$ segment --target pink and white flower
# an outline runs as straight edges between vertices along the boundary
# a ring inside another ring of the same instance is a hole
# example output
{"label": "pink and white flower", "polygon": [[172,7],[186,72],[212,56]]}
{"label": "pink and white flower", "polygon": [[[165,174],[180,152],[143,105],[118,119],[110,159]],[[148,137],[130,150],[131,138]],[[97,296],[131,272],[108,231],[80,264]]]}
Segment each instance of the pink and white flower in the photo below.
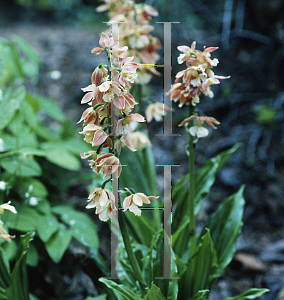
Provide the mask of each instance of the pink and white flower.
{"label": "pink and white flower", "polygon": [[86,207],[87,209],[96,208],[96,214],[99,214],[99,219],[102,221],[106,221],[111,217],[111,213],[115,213],[115,209],[116,211],[117,209],[115,206],[115,197],[112,192],[108,189],[98,188],[93,188],[88,198],[88,202],[90,202]]}
{"label": "pink and white flower", "polygon": [[123,211],[126,211],[127,209],[135,214],[135,215],[140,216],[141,216],[141,209],[137,206],[141,206],[144,204],[142,203],[148,204],[150,203],[149,199],[156,199],[160,197],[151,196],[147,197],[145,194],[141,193],[135,193],[137,194],[132,194],[124,199],[123,204]]}
{"label": "pink and white flower", "polygon": [[111,174],[115,173],[116,177],[118,178],[121,172],[122,168],[121,164],[118,157],[111,153],[107,153],[103,152],[102,153],[98,155],[96,160],[91,160],[89,161],[91,166],[98,175],[101,171],[103,173],[104,177],[110,176]]}
{"label": "pink and white flower", "polygon": [[98,146],[104,143],[108,137],[108,135],[103,129],[103,128],[97,125],[93,124],[88,124],[88,125],[84,127],[83,131],[80,132],[80,134],[85,134],[85,136],[84,140],[89,143],[93,145],[91,146]]}
{"label": "pink and white flower", "polygon": [[170,111],[170,110],[167,106],[162,103],[158,102],[154,103],[149,105],[148,106],[145,112],[146,114],[146,118],[148,123],[152,121],[153,118],[158,122],[162,121],[164,115],[166,115],[166,111]]}
{"label": "pink and white flower", "polygon": [[[8,241],[9,241],[13,238],[15,238],[15,236],[13,236],[9,235],[5,229],[4,229],[3,225],[4,225],[2,221],[0,219],[0,236],[3,240]],[[4,212],[4,210],[8,210],[15,214],[17,212],[14,206],[10,205],[11,202],[10,201],[7,203],[3,203],[5,204],[0,205],[0,214],[3,214]]]}
{"label": "pink and white flower", "polygon": [[108,49],[114,45],[114,41],[112,37],[108,37],[108,35],[103,32],[102,31],[101,37],[99,41],[99,44],[101,47],[102,48],[98,47],[93,48],[91,52],[94,53],[98,54],[97,55],[103,52],[106,52],[106,49]]}
{"label": "pink and white flower", "polygon": [[210,125],[213,129],[217,129],[215,125],[213,124],[221,124],[215,118],[211,117],[203,116],[199,116],[193,115],[188,118],[186,118],[183,122],[179,124],[179,126],[183,126],[188,123],[194,120],[197,120],[197,124],[196,125],[189,128],[189,132],[192,136],[196,136],[197,138],[201,138],[207,136],[209,133],[208,129],[202,126],[205,121],[208,125]]}

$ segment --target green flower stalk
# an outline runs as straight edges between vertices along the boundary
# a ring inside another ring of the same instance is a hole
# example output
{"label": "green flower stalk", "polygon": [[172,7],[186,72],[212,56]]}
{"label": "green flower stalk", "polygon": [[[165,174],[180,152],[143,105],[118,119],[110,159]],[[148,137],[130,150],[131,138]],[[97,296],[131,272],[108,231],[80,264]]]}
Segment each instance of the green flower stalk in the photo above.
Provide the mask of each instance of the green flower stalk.
{"label": "green flower stalk", "polygon": [[[99,42],[100,47],[95,47],[92,51],[92,53],[100,54],[104,52],[107,54],[108,61],[107,65],[100,64],[94,71],[91,77],[92,84],[82,89],[86,93],[81,102],[82,104],[89,103],[91,107],[87,108],[83,113],[79,122],[84,121],[84,128],[80,133],[85,135],[84,140],[93,146],[95,149],[80,155],[84,159],[89,158],[90,167],[97,173],[101,173],[110,179],[105,180],[102,186],[92,189],[88,199],[89,204],[85,208],[95,208],[100,220],[105,221],[109,220],[114,213],[118,210],[114,193],[105,187],[110,180],[117,180],[120,175],[122,168],[119,158],[121,147],[121,142],[127,146],[131,151],[136,151],[133,144],[127,138],[128,126],[131,121],[141,122],[145,122],[144,117],[137,113],[131,113],[137,103],[129,90],[137,75],[136,71],[138,64],[132,62],[133,57],[127,57],[127,47],[122,48],[114,44],[114,39],[103,32]],[[123,214],[127,209],[139,217],[142,211],[137,207],[145,203],[150,204],[149,199],[156,199],[157,197],[151,196],[147,197],[144,193],[134,193],[124,199],[123,204],[123,211],[121,210],[118,216],[121,232],[130,263],[135,277],[143,291],[147,289],[147,285],[143,277],[132,247],[125,220]],[[104,147],[108,149],[107,152],[103,152]],[[118,119],[114,119],[114,112]]]}
{"label": "green flower stalk", "polygon": [[229,77],[218,76],[213,73],[212,67],[217,65],[218,61],[217,59],[211,59],[211,52],[217,49],[217,47],[204,48],[203,52],[195,49],[196,44],[194,41],[190,47],[186,46],[180,46],[176,48],[183,53],[178,58],[178,63],[180,64],[186,61],[187,68],[177,73],[175,82],[168,93],[171,94],[171,100],[179,101],[179,107],[186,105],[188,106],[189,116],[178,126],[182,126],[186,125],[188,129],[188,152],[189,160],[188,164],[189,168],[188,210],[188,214],[190,218],[189,231],[191,254],[194,254],[196,245],[195,236],[195,216],[194,212],[195,200],[195,194],[194,147],[194,143],[198,141],[199,138],[207,136],[209,131],[201,125],[205,122],[215,129],[214,124],[220,124],[217,120],[211,117],[195,115],[195,106],[199,103],[200,99],[199,96],[202,94],[206,95],[212,98],[213,94],[211,87],[212,84],[218,84],[220,79],[224,79]]}

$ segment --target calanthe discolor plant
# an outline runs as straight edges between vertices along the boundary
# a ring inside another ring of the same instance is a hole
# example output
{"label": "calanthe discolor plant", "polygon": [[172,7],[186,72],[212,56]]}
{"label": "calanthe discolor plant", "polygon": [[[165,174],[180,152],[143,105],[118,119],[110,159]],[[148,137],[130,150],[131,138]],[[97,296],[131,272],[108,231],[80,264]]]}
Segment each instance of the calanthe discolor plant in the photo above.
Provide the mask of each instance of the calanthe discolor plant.
{"label": "calanthe discolor plant", "polygon": [[[133,84],[147,85],[153,74],[160,75],[154,68],[159,56],[156,49],[162,48],[159,40],[149,34],[154,29],[149,24],[152,16],[157,16],[157,11],[149,5],[136,3],[131,0],[105,0],[105,4],[99,6],[98,11],[109,11],[111,30],[101,34],[99,45],[91,51],[96,54],[107,53],[108,64],[100,64],[93,72],[90,85],[82,89],[86,93],[81,102],[90,106],[84,111],[79,122],[84,121],[81,133],[95,149],[81,155],[83,159],[88,159],[90,166],[97,174],[102,173],[105,180],[101,186],[93,188],[88,198],[87,208],[94,208],[102,221],[114,220],[114,216],[118,216],[120,235],[115,249],[111,249],[112,253],[117,253],[115,267],[112,265],[111,277],[99,279],[113,291],[116,299],[128,299],[199,300],[209,299],[209,292],[215,280],[232,259],[236,250],[236,243],[241,231],[244,204],[243,193],[243,186],[232,196],[224,200],[214,214],[209,217],[200,232],[196,231],[195,220],[204,200],[214,182],[216,174],[229,157],[236,151],[239,145],[215,156],[195,173],[194,143],[208,135],[210,131],[203,125],[207,124],[215,130],[220,123],[212,116],[201,115],[197,108],[203,96],[214,97],[212,86],[229,77],[215,75],[212,69],[217,66],[218,60],[210,55],[219,47],[204,47],[203,51],[197,50],[195,41],[189,46],[177,46],[181,53],[177,60],[179,64],[185,63],[186,68],[176,74],[176,79],[167,95],[181,107],[188,107],[188,116],[178,126],[185,126],[188,133],[188,174],[173,184],[172,199],[165,199],[163,207],[150,207],[151,200],[159,197],[145,195],[143,190],[135,191],[132,186],[140,189],[147,181],[149,186],[153,186],[154,177],[148,176],[147,170],[154,169],[149,163],[149,157],[140,155],[139,149],[151,144],[146,136],[133,130],[137,123],[143,123],[143,97],[133,88]],[[142,165],[146,172],[136,173],[128,164],[128,176],[123,178],[123,188],[119,190],[119,195],[127,194],[122,202],[118,197],[118,191],[105,186],[111,181],[115,187],[115,181],[124,171],[123,161],[120,161],[120,152],[129,151],[131,165]],[[161,121],[166,112],[171,110],[160,103],[156,102],[149,105],[145,110],[147,121]],[[222,300],[235,300],[256,299],[266,292],[266,289],[251,289],[241,295]],[[160,210],[170,212],[166,219],[162,220]],[[175,207],[174,213],[171,209],[170,200]],[[145,203],[152,210],[140,211],[146,208]],[[165,190],[167,183],[171,185],[171,181],[165,180]],[[142,186],[135,179],[138,175]],[[124,145],[129,149],[122,149],[120,144]],[[139,113],[135,112],[139,103]]]}

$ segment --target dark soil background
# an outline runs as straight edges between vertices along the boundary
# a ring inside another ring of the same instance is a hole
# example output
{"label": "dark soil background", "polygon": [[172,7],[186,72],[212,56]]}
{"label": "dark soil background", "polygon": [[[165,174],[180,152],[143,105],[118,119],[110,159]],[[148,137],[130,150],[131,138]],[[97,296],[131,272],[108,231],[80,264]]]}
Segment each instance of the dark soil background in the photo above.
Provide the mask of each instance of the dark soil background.
{"label": "dark soil background", "polygon": [[[224,198],[237,191],[241,184],[246,184],[244,197],[246,201],[242,234],[239,240],[235,259],[215,283],[210,299],[215,300],[239,294],[252,287],[262,287],[269,288],[270,292],[262,296],[261,300],[281,300],[280,291],[284,286],[284,111],[284,83],[284,0],[237,0],[215,1],[211,0],[195,1],[165,2],[161,1],[147,1],[159,11],[160,15],[155,21],[180,21],[172,26],[173,81],[175,73],[183,69],[176,61],[178,45],[190,45],[193,40],[197,41],[197,49],[202,49],[203,45],[220,47],[212,55],[221,61],[214,71],[218,75],[231,75],[230,79],[222,80],[220,85],[213,87],[215,98],[202,100],[198,108],[207,115],[214,117],[221,122],[216,131],[212,131],[208,137],[200,140],[196,146],[196,159],[198,168],[209,158],[231,147],[238,141],[243,144],[220,172],[216,182],[199,215],[201,221],[215,210]],[[39,80],[33,91],[55,99],[64,112],[76,124],[85,108],[79,104],[83,94],[81,88],[89,84],[92,71],[104,58],[90,53],[91,49],[98,45],[100,33],[108,27],[101,22],[108,20],[104,14],[99,15],[93,12],[98,3],[90,1],[68,1],[59,8],[51,5],[43,10],[34,0],[31,6],[21,6],[12,1],[1,1],[0,5],[0,36],[8,39],[13,35],[18,35],[30,43],[38,52],[42,60],[42,66]],[[97,295],[96,279],[101,275],[92,262],[87,259],[85,249],[73,242],[59,265],[50,263],[30,272],[30,290],[41,299],[57,300],[61,299],[80,300],[88,296]],[[155,158],[157,164],[180,164],[172,172],[173,181],[187,172],[187,158],[185,152],[187,133],[176,125],[186,116],[186,109],[180,109],[173,103],[173,133],[180,133],[180,137],[165,138],[154,136],[162,131],[162,125],[154,122],[148,125]],[[74,187],[63,197],[84,209],[87,194],[84,188]],[[101,249],[107,259],[109,251],[109,232],[107,226],[98,222],[102,244]],[[153,87],[152,100],[163,101],[163,85],[162,78],[154,78],[151,83]],[[163,42],[163,26],[153,22],[155,29],[153,35],[159,37]],[[158,168],[158,188],[162,193],[163,183],[163,171]],[[52,71],[60,71],[60,78],[52,80]]]}

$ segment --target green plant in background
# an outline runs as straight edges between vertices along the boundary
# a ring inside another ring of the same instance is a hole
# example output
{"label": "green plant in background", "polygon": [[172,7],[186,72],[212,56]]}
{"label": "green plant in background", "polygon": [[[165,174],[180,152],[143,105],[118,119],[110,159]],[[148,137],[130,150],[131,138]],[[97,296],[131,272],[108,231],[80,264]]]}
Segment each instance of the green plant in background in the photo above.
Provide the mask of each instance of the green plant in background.
{"label": "green plant in background", "polygon": [[[62,203],[60,196],[68,187],[76,177],[76,172],[82,167],[78,158],[79,153],[89,149],[83,141],[78,139],[73,124],[63,114],[54,101],[37,94],[32,94],[23,86],[37,81],[40,63],[40,59],[33,49],[25,41],[15,36],[12,41],[0,39],[0,98],[0,203],[6,203],[11,201],[18,214],[5,213],[1,219],[6,229],[17,235],[21,232],[36,232],[37,243],[31,245],[27,258],[27,264],[36,267],[40,257],[36,246],[40,240],[44,245],[47,252],[52,260],[58,264],[69,245],[72,237],[76,239],[91,250],[94,257],[98,257],[97,252],[99,244],[96,226],[86,214],[75,210],[71,205]],[[2,261],[13,260],[20,261],[17,253],[18,238],[1,244]],[[19,275],[16,266],[11,275],[11,282]],[[5,271],[8,279],[9,270],[1,268],[1,277]],[[21,280],[23,287],[27,282],[26,277]],[[8,299],[29,299],[14,296]],[[8,280],[4,285],[7,289]],[[25,258],[28,243],[26,243]],[[19,247],[18,253],[23,253]]]}
{"label": "green plant in background", "polygon": [[255,105],[253,109],[256,115],[256,119],[259,123],[264,124],[270,124],[274,122],[275,122],[276,112],[277,111],[270,106],[272,105]]}
{"label": "green plant in background", "polygon": [[59,22],[67,23],[71,23],[77,22],[82,25],[87,24],[94,24],[94,14],[96,16],[96,23],[100,15],[96,15],[95,6],[95,2],[94,4],[93,1],[75,0],[64,0],[60,1],[54,0],[18,0],[14,1],[21,7],[23,13],[25,12],[24,8],[28,11],[36,13],[41,12],[41,17],[44,17],[44,14],[47,13],[54,18]]}
{"label": "green plant in background", "polygon": [[16,256],[16,260],[15,265],[12,271],[10,269],[9,260],[5,252],[0,245],[0,272],[1,276],[0,283],[0,295],[1,299],[5,299],[30,300],[37,300],[34,296],[28,293],[28,283],[26,267],[27,254],[30,244],[34,237],[35,232],[30,232],[21,237],[21,243],[18,249]]}

